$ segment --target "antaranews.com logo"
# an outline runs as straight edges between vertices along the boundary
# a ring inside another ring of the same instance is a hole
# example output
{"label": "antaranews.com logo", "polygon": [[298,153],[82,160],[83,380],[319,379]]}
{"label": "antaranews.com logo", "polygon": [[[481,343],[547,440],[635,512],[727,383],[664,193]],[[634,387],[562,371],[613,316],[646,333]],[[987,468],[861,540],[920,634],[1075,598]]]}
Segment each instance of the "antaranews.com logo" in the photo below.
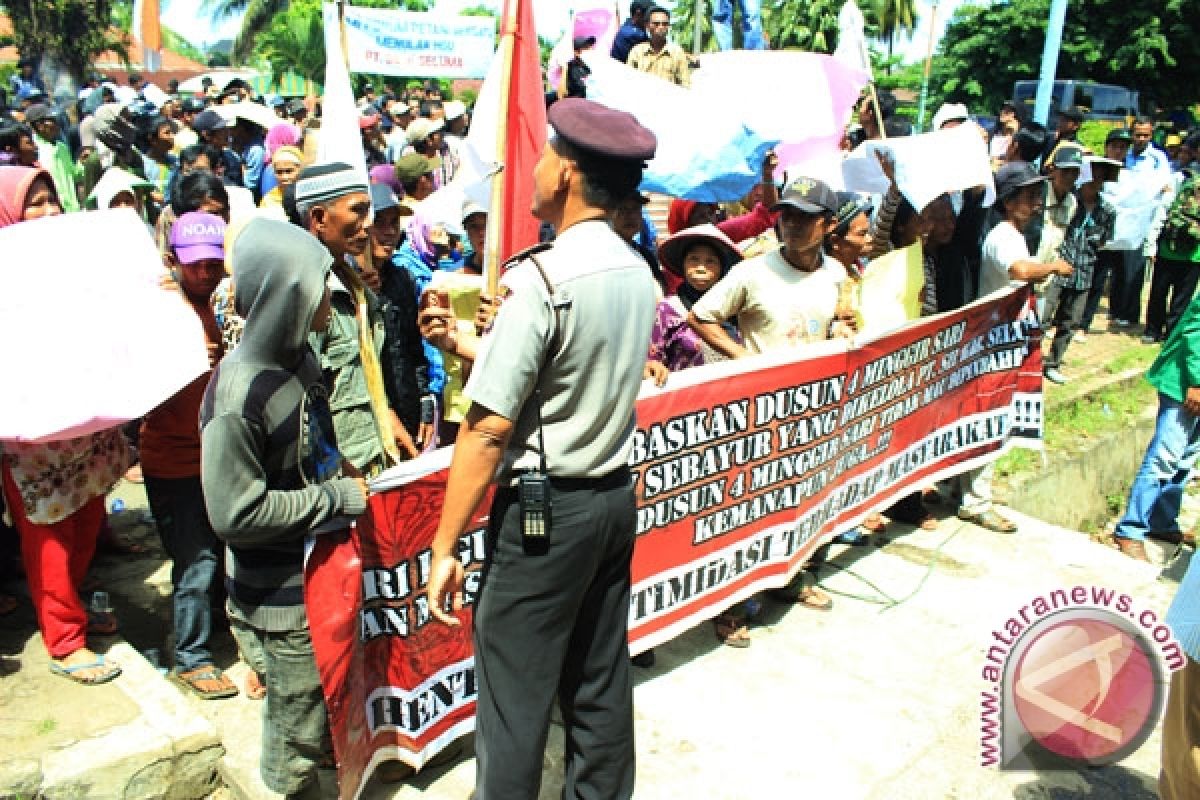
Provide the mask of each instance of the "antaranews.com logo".
{"label": "antaranews.com logo", "polygon": [[981,765],[1008,770],[1049,770],[1082,764],[1094,766],[1119,761],[1142,745],[1162,716],[1169,674],[1185,665],[1184,653],[1155,610],[1138,607],[1129,595],[1098,586],[1075,586],[1035,597],[992,634],[981,675],[986,685],[981,694]]}

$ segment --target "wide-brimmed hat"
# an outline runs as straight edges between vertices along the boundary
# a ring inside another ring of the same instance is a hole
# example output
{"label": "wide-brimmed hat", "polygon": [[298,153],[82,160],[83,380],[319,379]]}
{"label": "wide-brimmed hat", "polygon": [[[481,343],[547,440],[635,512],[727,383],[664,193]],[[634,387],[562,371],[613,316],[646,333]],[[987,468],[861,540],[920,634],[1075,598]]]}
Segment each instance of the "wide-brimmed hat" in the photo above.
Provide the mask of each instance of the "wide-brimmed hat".
{"label": "wide-brimmed hat", "polygon": [[1001,167],[996,174],[995,180],[997,200],[1004,201],[1022,188],[1047,181],[1047,177],[1040,175],[1028,162],[1010,162]]}
{"label": "wide-brimmed hat", "polygon": [[687,249],[698,242],[712,246],[716,251],[722,263],[722,276],[735,264],[744,259],[742,253],[731,239],[713,224],[704,224],[679,231],[663,241],[658,250],[658,258],[663,267],[679,277],[684,277],[683,262]]}

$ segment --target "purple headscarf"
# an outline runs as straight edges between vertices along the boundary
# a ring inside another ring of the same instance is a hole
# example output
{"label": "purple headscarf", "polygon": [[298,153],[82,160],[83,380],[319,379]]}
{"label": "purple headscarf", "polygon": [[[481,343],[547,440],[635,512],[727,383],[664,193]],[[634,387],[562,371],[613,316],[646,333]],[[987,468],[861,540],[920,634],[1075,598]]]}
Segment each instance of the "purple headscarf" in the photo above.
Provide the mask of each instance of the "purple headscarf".
{"label": "purple headscarf", "polygon": [[392,189],[398,199],[404,198],[405,194],[404,190],[396,174],[394,165],[390,164],[384,164],[371,167],[369,171],[369,179],[371,184],[380,184],[385,185]]}
{"label": "purple headscarf", "polygon": [[407,241],[426,264],[432,267],[436,266],[438,258],[435,243],[430,237],[434,230],[441,230],[445,236],[445,225],[429,217],[418,205],[407,225]]}

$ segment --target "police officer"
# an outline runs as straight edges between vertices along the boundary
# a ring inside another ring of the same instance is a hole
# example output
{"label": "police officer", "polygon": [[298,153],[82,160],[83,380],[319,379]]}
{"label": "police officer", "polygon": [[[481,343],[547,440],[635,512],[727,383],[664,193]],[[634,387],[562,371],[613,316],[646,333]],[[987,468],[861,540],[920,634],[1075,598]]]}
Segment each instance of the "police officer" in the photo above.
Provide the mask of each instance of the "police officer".
{"label": "police officer", "polygon": [[[634,740],[627,635],[631,559],[635,536],[635,505],[628,459],[634,412],[655,312],[655,283],[643,260],[607,225],[606,216],[639,185],[645,161],[654,156],[656,138],[630,115],[581,98],[564,98],[548,114],[553,133],[534,170],[533,214],[559,231],[553,247],[516,258],[500,283],[501,302],[491,331],[483,339],[465,393],[473,402],[456,441],[442,516],[434,544],[429,597],[437,619],[453,626],[460,622],[442,610],[449,594],[460,608],[463,573],[456,545],[494,475],[498,484],[491,510],[486,561],[475,607],[474,638],[478,685],[476,754],[478,800],[511,800],[538,797],[552,700],[559,698],[566,738],[564,797],[629,798],[634,785]],[[549,513],[548,536],[539,536],[535,483],[544,466]]]}

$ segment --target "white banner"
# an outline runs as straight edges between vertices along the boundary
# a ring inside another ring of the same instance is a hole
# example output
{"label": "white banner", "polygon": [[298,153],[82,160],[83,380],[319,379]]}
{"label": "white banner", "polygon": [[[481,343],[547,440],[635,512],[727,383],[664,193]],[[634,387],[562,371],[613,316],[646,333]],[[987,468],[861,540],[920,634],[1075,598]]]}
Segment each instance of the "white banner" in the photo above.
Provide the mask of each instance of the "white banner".
{"label": "white banner", "polygon": [[[485,75],[495,52],[496,20],[492,18],[367,8],[346,5],[344,12],[346,49],[351,72],[404,76],[480,78]],[[326,3],[326,20],[337,20],[336,7]]]}

